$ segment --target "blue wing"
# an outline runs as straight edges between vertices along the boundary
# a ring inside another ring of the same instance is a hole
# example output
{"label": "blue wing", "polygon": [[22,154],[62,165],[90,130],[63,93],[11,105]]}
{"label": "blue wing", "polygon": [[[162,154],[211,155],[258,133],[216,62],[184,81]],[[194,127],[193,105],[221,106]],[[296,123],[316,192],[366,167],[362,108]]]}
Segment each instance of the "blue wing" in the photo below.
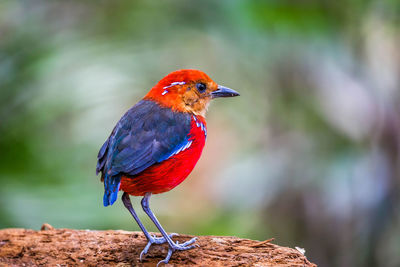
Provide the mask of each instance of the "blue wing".
{"label": "blue wing", "polygon": [[154,164],[159,163],[187,148],[191,145],[190,136],[189,135],[191,118],[189,114],[179,112],[175,112],[170,109],[161,107],[157,103],[146,100],[142,100],[129,110],[120,120],[115,127],[110,136],[99,151],[96,173],[102,172],[102,179],[104,179],[105,192],[103,200],[104,206],[112,205],[116,201],[119,189],[120,181],[122,175],[133,176],[138,174]]}

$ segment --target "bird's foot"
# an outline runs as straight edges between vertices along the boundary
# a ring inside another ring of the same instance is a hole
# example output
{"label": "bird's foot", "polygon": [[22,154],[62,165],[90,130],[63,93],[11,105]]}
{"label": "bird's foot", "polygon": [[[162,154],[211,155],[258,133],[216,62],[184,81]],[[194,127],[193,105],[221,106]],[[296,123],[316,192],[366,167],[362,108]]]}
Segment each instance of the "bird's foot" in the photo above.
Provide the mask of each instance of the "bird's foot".
{"label": "bird's foot", "polygon": [[[167,241],[164,237],[160,237],[152,236],[150,234],[150,239],[148,239],[148,242],[145,247],[140,254],[140,261],[142,261],[143,255],[144,257],[147,253],[152,244],[162,244],[167,242]],[[173,233],[168,236],[171,238],[178,235],[177,233]]]}
{"label": "bird's foot", "polygon": [[197,237],[195,237],[190,240],[185,242],[186,243],[179,244],[179,241],[178,241],[172,245],[169,245],[169,249],[167,255],[165,259],[158,262],[157,267],[162,263],[167,264],[169,261],[172,255],[175,251],[189,250],[200,246],[197,244],[192,245],[197,239]]}

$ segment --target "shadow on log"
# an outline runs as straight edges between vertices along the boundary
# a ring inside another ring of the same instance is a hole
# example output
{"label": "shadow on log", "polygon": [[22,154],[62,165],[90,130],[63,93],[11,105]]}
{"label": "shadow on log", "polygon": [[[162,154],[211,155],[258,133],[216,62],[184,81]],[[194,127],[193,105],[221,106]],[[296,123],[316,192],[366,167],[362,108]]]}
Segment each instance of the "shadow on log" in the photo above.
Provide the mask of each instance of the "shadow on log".
{"label": "shadow on log", "polygon": [[[153,245],[143,262],[139,262],[139,255],[147,242],[142,232],[74,230],[68,229],[54,229],[49,225],[45,224],[40,231],[21,229],[8,229],[0,230],[0,266],[116,266],[154,266],[165,257],[167,250],[167,245]],[[217,236],[199,236],[197,243],[201,247],[186,251],[181,251],[173,254],[168,266],[186,266],[190,265],[209,266],[317,266],[308,261],[302,253],[295,249],[280,246],[270,243],[271,240],[261,242],[233,237]],[[193,237],[186,235],[181,235],[173,239],[183,242]]]}

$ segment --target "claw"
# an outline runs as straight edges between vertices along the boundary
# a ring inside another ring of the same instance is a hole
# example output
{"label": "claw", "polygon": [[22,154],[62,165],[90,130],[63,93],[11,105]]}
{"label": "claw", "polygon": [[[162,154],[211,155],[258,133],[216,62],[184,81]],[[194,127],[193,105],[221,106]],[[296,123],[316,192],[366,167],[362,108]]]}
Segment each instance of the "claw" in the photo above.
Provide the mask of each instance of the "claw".
{"label": "claw", "polygon": [[162,263],[167,264],[169,261],[171,257],[173,252],[174,252],[173,250],[169,249],[167,255],[165,259],[160,261],[161,262],[158,262],[156,267],[157,267]]}
{"label": "claw", "polygon": [[[144,249],[141,251],[139,259],[141,263],[143,256],[145,256],[148,252],[148,251],[152,244],[162,244],[167,242],[165,238],[163,237],[150,236],[150,238]],[[168,236],[171,238],[180,234],[174,233],[173,233]]]}
{"label": "claw", "polygon": [[169,247],[167,255],[165,259],[158,262],[157,267],[162,263],[167,264],[169,261],[172,255],[175,251],[180,251],[189,250],[197,247],[201,247],[197,244],[191,245],[192,244],[197,240],[197,237],[195,237],[190,240],[185,242],[186,243],[179,244],[179,240],[172,244],[174,245],[169,245]]}
{"label": "claw", "polygon": [[144,249],[141,251],[139,259],[141,263],[142,261],[142,259],[145,254],[147,254],[148,251],[150,247],[153,243],[150,241],[146,244],[146,245]]}

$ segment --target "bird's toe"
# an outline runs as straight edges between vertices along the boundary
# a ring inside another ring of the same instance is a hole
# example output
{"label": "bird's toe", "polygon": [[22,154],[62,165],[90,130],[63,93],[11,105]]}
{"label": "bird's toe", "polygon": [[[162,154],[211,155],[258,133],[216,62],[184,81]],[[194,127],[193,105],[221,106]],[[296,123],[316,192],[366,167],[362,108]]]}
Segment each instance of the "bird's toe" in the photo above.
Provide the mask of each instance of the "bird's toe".
{"label": "bird's toe", "polygon": [[[192,244],[197,241],[197,237],[196,237],[192,238],[192,239],[185,242],[186,243],[181,244],[181,246],[187,246]],[[196,245],[198,246],[197,243]]]}
{"label": "bird's toe", "polygon": [[[151,236],[147,243],[145,247],[140,254],[139,260],[141,261],[148,252],[152,244],[163,244],[167,242],[167,240],[163,237],[157,237],[154,235],[152,236]],[[179,236],[180,235],[176,233],[172,233],[168,236],[171,238],[177,236]],[[192,244],[194,242],[193,240]]]}
{"label": "bird's toe", "polygon": [[189,250],[200,246],[197,244],[193,244],[197,239],[197,237],[195,237],[190,240],[186,241],[185,243],[179,244],[179,241],[174,242],[172,245],[170,243],[169,246],[168,252],[166,258],[158,263],[157,266],[158,266],[163,263],[166,264],[168,263],[172,255],[175,251],[180,251]]}
{"label": "bird's toe", "polygon": [[200,246],[196,244],[192,245],[197,239],[197,237],[195,237],[190,240],[186,241],[185,243],[179,244],[179,242],[178,241],[172,245],[170,245],[170,249],[174,251],[184,250],[188,250],[192,249],[196,247],[198,247]]}

